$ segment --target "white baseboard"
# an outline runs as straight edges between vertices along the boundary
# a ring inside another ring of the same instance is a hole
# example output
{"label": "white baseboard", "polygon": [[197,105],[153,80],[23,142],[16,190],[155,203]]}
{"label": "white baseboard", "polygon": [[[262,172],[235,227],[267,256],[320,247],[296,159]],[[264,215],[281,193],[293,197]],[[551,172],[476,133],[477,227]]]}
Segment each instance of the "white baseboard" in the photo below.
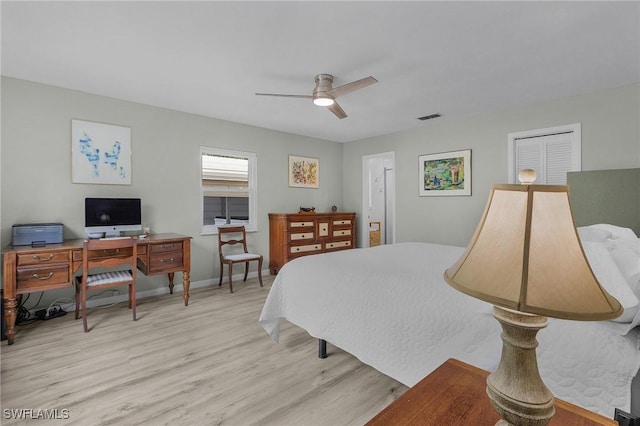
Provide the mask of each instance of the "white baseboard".
{"label": "white baseboard", "polygon": [[[128,300],[128,295],[126,293],[116,295],[87,300],[87,308],[110,305],[126,301]],[[136,292],[136,298],[141,299],[148,297],[156,296],[169,293],[168,282],[165,286],[143,291]],[[219,278],[211,278],[190,283],[190,290],[203,287],[218,286]],[[67,312],[75,311],[75,303],[68,303],[59,305]],[[184,287],[181,281],[174,285],[174,294],[183,292]],[[233,281],[241,280],[245,277],[243,273],[233,275]],[[248,273],[248,278],[258,278],[257,271]],[[262,270],[263,276],[270,274],[269,270]],[[228,282],[228,276],[223,276],[223,284]]]}

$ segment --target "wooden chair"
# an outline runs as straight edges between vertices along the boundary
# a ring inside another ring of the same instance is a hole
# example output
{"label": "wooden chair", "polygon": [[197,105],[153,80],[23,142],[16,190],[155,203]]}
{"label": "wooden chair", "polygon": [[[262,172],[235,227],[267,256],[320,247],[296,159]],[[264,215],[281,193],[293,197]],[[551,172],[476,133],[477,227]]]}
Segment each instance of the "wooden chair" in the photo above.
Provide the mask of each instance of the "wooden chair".
{"label": "wooden chair", "polygon": [[[86,303],[87,291],[124,286],[128,285],[129,307],[133,313],[133,320],[136,321],[136,276],[137,246],[135,237],[126,237],[124,238],[85,240],[83,244],[82,275],[76,278],[76,303],[75,318],[79,319],[79,309],[81,305],[84,331],[88,332]],[[130,269],[122,270],[122,265],[130,265]],[[95,268],[100,268],[98,273],[94,273]]]}
{"label": "wooden chair", "polygon": [[[218,240],[220,264],[220,275],[219,286],[222,286],[223,270],[223,265],[228,265],[229,285],[230,292],[233,293],[232,280],[232,271],[234,263],[245,263],[244,281],[248,280],[247,279],[249,267],[249,262],[254,261],[258,261],[258,274],[260,286],[263,286],[261,271],[262,270],[263,256],[259,254],[248,253],[246,239],[246,232],[244,226],[222,226],[218,228]],[[231,249],[224,246],[233,246],[240,245],[236,250]]]}

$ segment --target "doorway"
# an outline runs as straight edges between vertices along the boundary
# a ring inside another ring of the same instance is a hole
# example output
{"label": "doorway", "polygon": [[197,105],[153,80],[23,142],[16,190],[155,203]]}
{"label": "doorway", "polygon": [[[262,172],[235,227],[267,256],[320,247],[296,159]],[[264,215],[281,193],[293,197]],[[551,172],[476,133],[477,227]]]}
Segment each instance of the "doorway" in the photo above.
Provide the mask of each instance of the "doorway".
{"label": "doorway", "polygon": [[367,247],[384,244],[391,244],[395,242],[395,233],[396,229],[395,222],[395,152],[382,153],[363,156],[363,175],[362,179],[363,197],[362,214],[364,218],[361,222],[359,234],[363,236],[360,246]]}

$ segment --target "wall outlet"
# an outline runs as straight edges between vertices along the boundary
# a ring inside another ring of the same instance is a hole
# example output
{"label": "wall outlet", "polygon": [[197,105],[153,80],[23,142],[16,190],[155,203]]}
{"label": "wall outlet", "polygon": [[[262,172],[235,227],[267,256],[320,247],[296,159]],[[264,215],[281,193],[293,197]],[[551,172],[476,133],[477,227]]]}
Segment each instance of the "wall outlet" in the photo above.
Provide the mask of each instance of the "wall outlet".
{"label": "wall outlet", "polygon": [[615,411],[614,420],[618,421],[620,426],[640,426],[640,417],[639,417],[616,408]]}

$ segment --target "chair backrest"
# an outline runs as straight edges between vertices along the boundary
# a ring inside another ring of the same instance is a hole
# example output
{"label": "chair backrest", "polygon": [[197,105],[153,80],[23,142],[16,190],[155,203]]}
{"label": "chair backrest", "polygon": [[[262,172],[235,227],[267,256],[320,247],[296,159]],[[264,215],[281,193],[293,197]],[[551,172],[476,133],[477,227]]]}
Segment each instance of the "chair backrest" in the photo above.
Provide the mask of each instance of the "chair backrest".
{"label": "chair backrest", "polygon": [[137,243],[135,237],[126,237],[124,238],[100,239],[91,239],[83,241],[83,262],[82,266],[83,276],[83,282],[86,282],[86,277],[93,268],[115,268],[124,265],[131,265],[131,273],[135,278],[137,258]]}
{"label": "chair backrest", "polygon": [[224,246],[233,246],[238,244],[242,244],[242,249],[244,253],[248,253],[246,239],[246,231],[244,226],[219,226],[218,229],[218,236],[219,254],[221,258],[224,256]]}

